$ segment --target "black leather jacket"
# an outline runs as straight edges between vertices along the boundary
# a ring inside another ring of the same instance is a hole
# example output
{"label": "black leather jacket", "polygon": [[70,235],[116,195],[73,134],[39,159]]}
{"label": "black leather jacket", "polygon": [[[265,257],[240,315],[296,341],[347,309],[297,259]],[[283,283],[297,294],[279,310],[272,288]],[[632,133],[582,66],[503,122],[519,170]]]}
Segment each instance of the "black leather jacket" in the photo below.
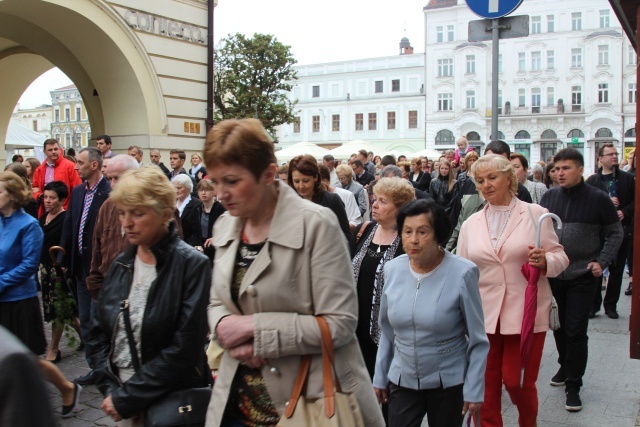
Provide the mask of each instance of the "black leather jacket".
{"label": "black leather jacket", "polygon": [[88,347],[97,377],[97,386],[105,396],[111,395],[116,410],[125,419],[140,413],[153,401],[174,390],[205,386],[204,368],[205,364],[204,341],[207,330],[206,308],[208,303],[211,283],[211,268],[208,258],[178,238],[174,226],[171,222],[169,234],[151,248],[156,260],[157,278],[151,286],[144,314],[141,335],[141,369],[123,385],[119,379],[117,368],[111,364],[111,357],[121,302],[128,298],[133,275],[133,268],[137,246],[133,246],[115,259],[107,274],[96,306],[88,341]]}

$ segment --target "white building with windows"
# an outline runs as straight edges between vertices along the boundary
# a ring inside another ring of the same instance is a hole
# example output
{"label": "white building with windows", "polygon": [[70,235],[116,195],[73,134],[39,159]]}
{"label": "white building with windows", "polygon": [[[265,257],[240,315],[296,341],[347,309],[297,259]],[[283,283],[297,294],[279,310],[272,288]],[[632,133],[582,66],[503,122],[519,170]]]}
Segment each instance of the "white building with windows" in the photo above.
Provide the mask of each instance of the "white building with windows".
{"label": "white building with windows", "polygon": [[[610,141],[616,143],[619,150],[635,145],[636,56],[608,2],[599,0],[526,0],[512,15],[530,15],[530,36],[522,38],[500,40],[499,73],[499,138],[507,141],[514,151],[523,152],[531,162],[546,160],[561,148],[571,145],[581,150],[585,157],[585,174],[594,171],[599,144]],[[429,148],[453,148],[457,137],[465,134],[473,146],[481,147],[491,140],[491,42],[468,42],[468,21],[480,19],[470,11],[464,0],[431,0],[424,8],[426,32],[426,62],[425,72],[426,106],[426,143]]]}
{"label": "white building with windows", "polygon": [[51,131],[52,137],[58,140],[65,149],[70,148],[74,148],[77,152],[82,148],[88,146],[91,138],[91,128],[87,112],[78,88],[74,85],[70,85],[51,91],[53,118],[51,126]]}
{"label": "white building with windows", "polygon": [[365,140],[379,147],[381,152],[393,150],[409,154],[424,148],[424,98],[424,54],[415,54],[406,36],[400,43],[400,55],[386,57],[345,61],[295,67],[298,74],[298,79],[289,95],[292,100],[298,99],[297,107],[299,123],[281,125],[278,130],[278,141],[283,148],[302,141],[312,142],[327,148],[332,148],[353,140]]}

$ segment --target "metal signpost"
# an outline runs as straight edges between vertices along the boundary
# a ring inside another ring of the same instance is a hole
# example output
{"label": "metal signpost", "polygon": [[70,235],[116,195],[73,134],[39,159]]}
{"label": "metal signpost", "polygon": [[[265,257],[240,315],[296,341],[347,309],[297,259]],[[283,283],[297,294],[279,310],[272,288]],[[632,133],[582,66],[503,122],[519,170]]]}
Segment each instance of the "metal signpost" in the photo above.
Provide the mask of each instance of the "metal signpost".
{"label": "metal signpost", "polygon": [[492,108],[491,139],[497,139],[498,131],[498,93],[499,75],[498,71],[499,43],[500,38],[508,38],[525,37],[529,35],[529,17],[525,15],[500,19],[514,11],[524,0],[465,0],[468,6],[472,12],[481,17],[486,19],[478,21],[469,21],[469,41],[472,42],[492,40]]}

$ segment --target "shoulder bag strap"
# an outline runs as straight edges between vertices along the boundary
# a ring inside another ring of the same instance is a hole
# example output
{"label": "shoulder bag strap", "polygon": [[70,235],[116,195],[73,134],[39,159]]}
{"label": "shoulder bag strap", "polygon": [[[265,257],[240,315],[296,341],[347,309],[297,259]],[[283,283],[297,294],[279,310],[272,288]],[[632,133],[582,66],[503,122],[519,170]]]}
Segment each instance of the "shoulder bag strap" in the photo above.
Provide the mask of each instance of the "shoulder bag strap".
{"label": "shoulder bag strap", "polygon": [[371,221],[365,221],[360,228],[358,233],[357,233],[355,242],[356,246],[356,248],[362,236],[368,227],[371,223]]}
{"label": "shoulder bag strap", "polygon": [[299,369],[294,385],[291,396],[287,405],[285,409],[284,415],[287,419],[292,417],[299,399],[301,395],[307,380],[311,362],[311,355],[305,355],[301,357],[301,361]]}
{"label": "shoulder bag strap", "polygon": [[139,370],[141,365],[139,360],[130,320],[129,309],[129,301],[130,300],[126,299],[121,302],[121,307],[120,309],[123,316],[125,326],[125,330],[127,335],[131,356],[133,366],[135,371]]}
{"label": "shoulder bag strap", "polygon": [[528,211],[534,227],[534,229],[537,235],[538,228],[538,224],[535,218],[531,209],[530,204],[527,204]]}
{"label": "shoulder bag strap", "polygon": [[316,319],[321,331],[322,339],[322,352],[323,374],[323,379],[325,403],[325,415],[330,418],[335,414],[335,391],[341,392],[341,388],[337,379],[337,375],[334,375],[334,369],[333,365],[334,359],[334,349],[329,327],[325,319],[321,316],[317,316]]}

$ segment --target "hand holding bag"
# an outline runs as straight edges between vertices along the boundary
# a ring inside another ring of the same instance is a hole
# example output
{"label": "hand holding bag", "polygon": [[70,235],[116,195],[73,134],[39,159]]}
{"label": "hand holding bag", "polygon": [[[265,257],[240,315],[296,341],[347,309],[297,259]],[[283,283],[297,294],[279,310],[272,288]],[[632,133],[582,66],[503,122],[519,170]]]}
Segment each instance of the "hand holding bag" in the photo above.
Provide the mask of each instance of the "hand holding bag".
{"label": "hand holding bag", "polygon": [[322,336],[322,369],[324,392],[324,398],[313,400],[305,398],[303,394],[308,378],[311,361],[311,355],[302,356],[299,370],[290,399],[284,414],[279,422],[277,427],[364,427],[362,415],[355,395],[342,392],[340,384],[334,366],[334,350],[329,328],[324,318],[316,317]]}
{"label": "hand holding bag", "polygon": [[[212,391],[213,381],[210,371],[205,361],[203,375],[205,375],[208,386],[174,391],[152,402],[145,411],[144,418],[145,427],[205,427],[206,415]],[[121,302],[121,310],[124,322],[134,369],[138,371],[141,367],[137,352],[129,315],[129,303],[127,299]]]}

